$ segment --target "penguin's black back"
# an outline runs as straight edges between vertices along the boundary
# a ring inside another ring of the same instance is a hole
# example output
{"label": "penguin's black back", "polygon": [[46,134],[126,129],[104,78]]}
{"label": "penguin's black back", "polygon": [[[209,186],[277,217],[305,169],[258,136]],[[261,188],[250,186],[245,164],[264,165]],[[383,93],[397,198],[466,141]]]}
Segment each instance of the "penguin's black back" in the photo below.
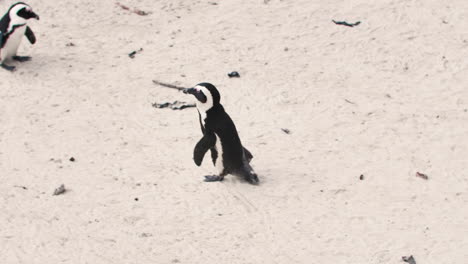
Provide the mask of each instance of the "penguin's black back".
{"label": "penguin's black back", "polygon": [[10,7],[10,8],[4,15],[0,20],[0,49],[3,48],[6,43],[9,36],[8,32],[8,28],[11,20],[9,14],[10,11],[12,7]]}
{"label": "penguin's black back", "polygon": [[[223,165],[226,173],[230,173],[240,168],[243,164],[243,148],[235,126],[231,118],[225,111],[222,105],[218,104],[206,111],[205,128],[201,130],[205,133],[215,133],[220,138],[223,156]],[[214,159],[217,154],[213,154],[213,148],[212,151],[212,156]]]}
{"label": "penguin's black back", "polygon": [[10,23],[9,10],[0,20],[0,32],[1,30],[2,34],[6,34],[8,29],[9,23]]}

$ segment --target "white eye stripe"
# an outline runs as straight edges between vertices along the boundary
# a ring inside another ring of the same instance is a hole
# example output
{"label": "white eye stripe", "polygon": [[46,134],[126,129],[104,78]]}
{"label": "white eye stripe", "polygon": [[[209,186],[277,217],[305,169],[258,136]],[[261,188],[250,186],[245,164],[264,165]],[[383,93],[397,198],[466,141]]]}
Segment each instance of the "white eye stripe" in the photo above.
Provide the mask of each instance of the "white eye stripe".
{"label": "white eye stripe", "polygon": [[208,111],[212,106],[213,108],[213,100],[211,94],[207,88],[202,86],[197,86],[193,87],[198,91],[200,91],[204,94],[206,98],[206,102],[204,103],[202,103],[198,101],[196,103],[198,108],[200,112],[204,112]]}
{"label": "white eye stripe", "polygon": [[25,10],[29,12],[33,10],[32,9],[30,6],[24,4],[20,4],[15,6],[10,10],[10,15],[13,14],[17,14],[20,10],[24,8]]}
{"label": "white eye stripe", "polygon": [[205,87],[200,86],[196,86],[194,87],[197,92],[201,92],[205,93],[206,89]]}
{"label": "white eye stripe", "polygon": [[24,8],[27,11],[32,11],[32,8],[29,6],[25,4],[19,4],[14,6],[9,10],[10,23],[7,31],[7,32],[11,32],[11,31],[15,25],[23,25],[25,24],[27,20],[24,18],[19,16],[18,13],[18,12]]}

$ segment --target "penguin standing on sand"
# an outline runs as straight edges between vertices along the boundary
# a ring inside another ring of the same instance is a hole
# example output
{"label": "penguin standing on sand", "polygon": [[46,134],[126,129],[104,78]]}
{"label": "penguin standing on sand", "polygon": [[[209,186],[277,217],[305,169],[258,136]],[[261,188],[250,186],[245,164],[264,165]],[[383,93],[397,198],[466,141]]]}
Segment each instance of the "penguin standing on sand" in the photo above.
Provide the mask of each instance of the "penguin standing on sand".
{"label": "penguin standing on sand", "polygon": [[201,165],[205,153],[210,150],[213,163],[220,173],[217,175],[205,176],[205,181],[209,182],[216,181],[222,181],[225,175],[230,174],[238,176],[253,184],[257,184],[259,180],[249,163],[253,157],[251,153],[246,149],[242,145],[235,126],[233,122],[220,103],[220,95],[215,86],[209,83],[201,83],[192,88],[186,89],[183,92],[187,94],[191,94],[195,96],[197,100],[196,104],[199,115],[200,124],[203,135],[202,139],[196,144],[194,151],[194,160],[197,166]]}
{"label": "penguin standing on sand", "polygon": [[22,39],[23,35],[26,35],[30,43],[35,44],[36,40],[34,33],[27,25],[27,21],[32,18],[39,20],[39,16],[33,12],[30,6],[22,2],[19,2],[12,5],[4,16],[0,20],[0,66],[5,69],[11,71],[15,70],[15,66],[9,66],[4,63],[7,60],[11,59],[23,62],[32,59],[28,56],[17,56],[17,51]]}

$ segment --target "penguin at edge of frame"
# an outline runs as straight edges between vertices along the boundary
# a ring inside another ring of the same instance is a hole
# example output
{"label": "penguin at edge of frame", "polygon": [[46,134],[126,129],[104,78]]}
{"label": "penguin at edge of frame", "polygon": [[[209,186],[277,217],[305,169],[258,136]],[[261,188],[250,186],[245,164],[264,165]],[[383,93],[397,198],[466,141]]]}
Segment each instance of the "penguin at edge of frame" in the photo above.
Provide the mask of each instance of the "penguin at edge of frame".
{"label": "penguin at edge of frame", "polygon": [[0,66],[5,69],[11,71],[15,71],[15,66],[10,66],[5,64],[5,61],[12,59],[21,62],[29,61],[32,58],[28,56],[17,56],[17,52],[23,36],[24,34],[32,45],[36,42],[36,38],[32,30],[27,25],[28,20],[32,18],[39,20],[39,16],[34,12],[30,6],[22,2],[19,2],[12,5],[4,16],[0,20]]}
{"label": "penguin at edge of frame", "polygon": [[200,124],[203,136],[195,146],[193,155],[194,161],[197,166],[201,165],[205,153],[210,150],[213,163],[218,170],[218,175],[205,176],[205,181],[209,182],[218,181],[222,181],[227,174],[231,174],[242,178],[252,184],[259,184],[258,177],[250,165],[253,155],[245,148],[242,145],[235,126],[232,120],[220,103],[220,95],[215,86],[209,83],[199,83],[195,87],[182,90],[186,94],[193,94],[197,100],[196,104],[199,115]]}

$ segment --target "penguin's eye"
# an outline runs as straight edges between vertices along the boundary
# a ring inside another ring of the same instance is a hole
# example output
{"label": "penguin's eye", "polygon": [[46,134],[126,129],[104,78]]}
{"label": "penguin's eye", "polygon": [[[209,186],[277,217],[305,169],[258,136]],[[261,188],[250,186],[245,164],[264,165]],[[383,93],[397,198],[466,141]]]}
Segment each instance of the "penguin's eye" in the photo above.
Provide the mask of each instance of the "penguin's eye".
{"label": "penguin's eye", "polygon": [[30,12],[31,11],[27,9],[30,9],[26,7],[22,8],[17,12],[17,15],[22,17],[23,15]]}

